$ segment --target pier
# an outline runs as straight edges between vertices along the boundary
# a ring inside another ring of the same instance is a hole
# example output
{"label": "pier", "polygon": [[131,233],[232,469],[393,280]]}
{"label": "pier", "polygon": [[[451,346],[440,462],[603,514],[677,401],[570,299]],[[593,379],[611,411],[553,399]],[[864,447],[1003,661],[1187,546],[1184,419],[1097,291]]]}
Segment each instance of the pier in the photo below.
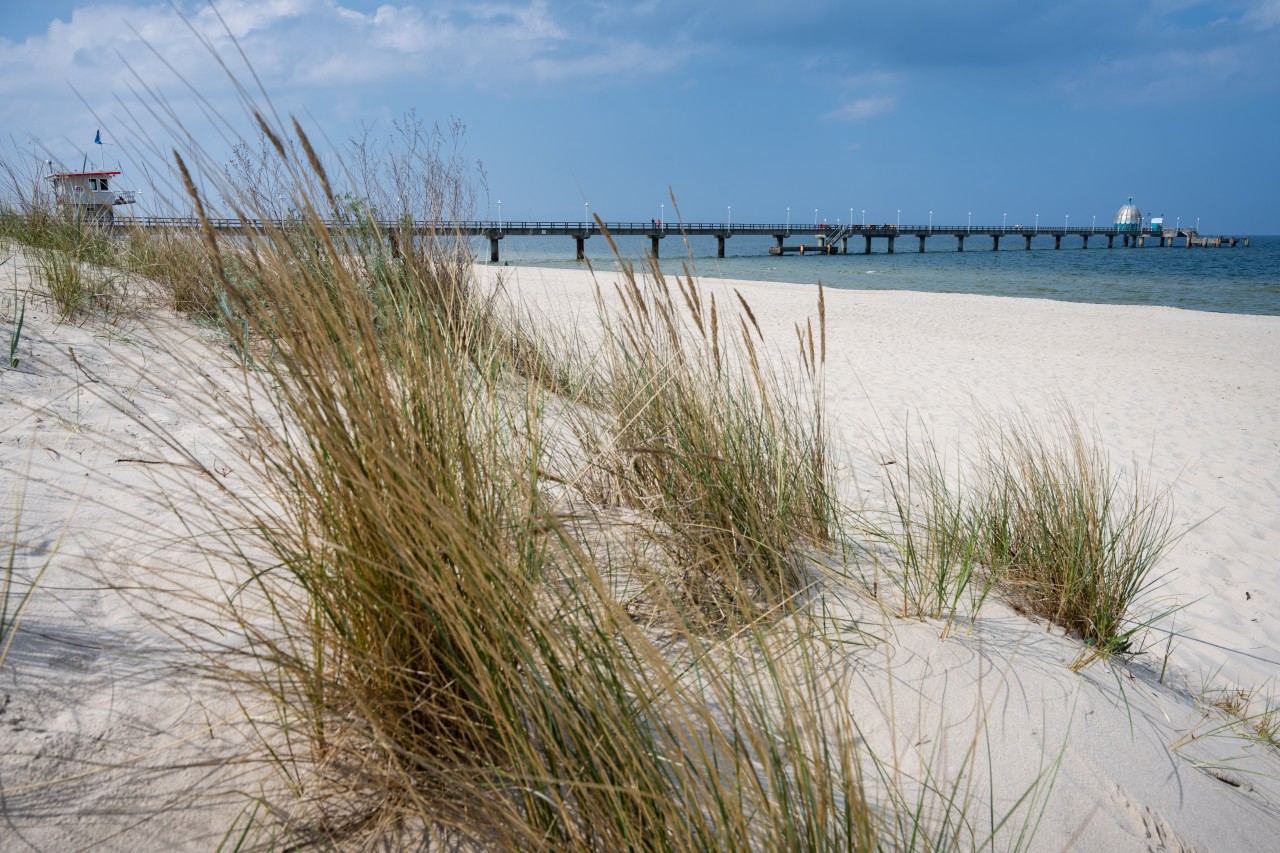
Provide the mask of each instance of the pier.
{"label": "pier", "polygon": [[[915,240],[914,249],[924,253],[927,240],[954,239],[956,252],[968,249],[1000,250],[1002,240],[1022,240],[1026,251],[1031,249],[1034,237],[1053,237],[1054,249],[1068,247],[1143,248],[1148,247],[1213,248],[1249,246],[1249,238],[1225,235],[1203,235],[1190,228],[1136,230],[1122,226],[1061,227],[1013,225],[990,226],[896,225],[877,225],[799,226],[792,224],[636,222],[506,221],[475,220],[431,222],[404,220],[380,220],[375,225],[385,233],[396,254],[402,241],[429,236],[485,237],[489,243],[489,262],[500,261],[500,242],[507,236],[542,237],[568,237],[574,241],[576,259],[585,260],[586,241],[607,231],[612,236],[648,236],[652,255],[659,258],[661,241],[670,236],[711,236],[717,240],[717,256],[725,257],[726,241],[736,236],[769,238],[769,254],[824,255],[849,254],[851,242],[854,253],[871,254],[873,241],[884,241],[887,253],[894,254],[899,240]],[[264,233],[271,228],[288,228],[291,220],[210,219],[209,223],[215,231],[234,234]],[[118,218],[112,227],[199,229],[199,219],[178,217]],[[338,231],[356,226],[355,222],[323,219],[322,224]]]}

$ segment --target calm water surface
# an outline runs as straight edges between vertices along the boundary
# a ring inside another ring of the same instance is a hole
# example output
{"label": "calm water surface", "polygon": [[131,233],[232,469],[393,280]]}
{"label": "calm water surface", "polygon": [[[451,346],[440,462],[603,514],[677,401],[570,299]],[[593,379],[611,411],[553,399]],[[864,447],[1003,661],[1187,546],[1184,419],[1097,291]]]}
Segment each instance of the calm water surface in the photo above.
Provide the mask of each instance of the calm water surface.
{"label": "calm water surface", "polygon": [[[1004,238],[999,252],[991,252],[988,237],[968,237],[963,254],[957,251],[954,237],[931,237],[923,254],[917,252],[918,242],[909,236],[898,239],[895,254],[886,254],[883,240],[874,240],[872,255],[861,254],[862,239],[851,239],[849,255],[775,257],[767,254],[772,238],[736,236],[727,241],[725,258],[716,258],[714,237],[690,238],[687,247],[677,234],[662,240],[662,269],[675,273],[689,260],[699,275],[737,279],[807,283],[845,289],[905,290],[1045,298],[1077,302],[1166,306],[1193,310],[1246,314],[1280,315],[1280,237],[1251,237],[1249,248],[1121,248],[1106,249],[1104,238],[1095,237],[1086,251],[1076,237],[1065,237],[1061,250],[1054,250],[1052,236],[1036,237],[1029,252],[1021,238]],[[586,268],[574,259],[574,241],[567,237],[508,237],[500,244],[503,263],[560,268]],[[599,234],[587,240],[586,251],[596,269],[613,269],[617,264]],[[621,237],[616,240],[624,258],[637,259],[648,249],[648,237]],[[487,241],[475,242],[476,257],[488,257]],[[795,235],[788,243],[817,244],[812,236]]]}

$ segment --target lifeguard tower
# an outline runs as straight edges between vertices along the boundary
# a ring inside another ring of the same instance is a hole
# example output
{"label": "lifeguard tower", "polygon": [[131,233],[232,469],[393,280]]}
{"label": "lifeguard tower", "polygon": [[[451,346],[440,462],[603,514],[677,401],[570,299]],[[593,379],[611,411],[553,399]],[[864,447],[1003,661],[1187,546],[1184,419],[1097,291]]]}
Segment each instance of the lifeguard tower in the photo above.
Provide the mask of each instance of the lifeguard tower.
{"label": "lifeguard tower", "polygon": [[137,203],[136,191],[116,189],[114,185],[121,171],[101,170],[77,172],[53,172],[46,177],[52,182],[56,202],[61,206],[68,206],[79,221],[110,225],[115,221],[114,206]]}

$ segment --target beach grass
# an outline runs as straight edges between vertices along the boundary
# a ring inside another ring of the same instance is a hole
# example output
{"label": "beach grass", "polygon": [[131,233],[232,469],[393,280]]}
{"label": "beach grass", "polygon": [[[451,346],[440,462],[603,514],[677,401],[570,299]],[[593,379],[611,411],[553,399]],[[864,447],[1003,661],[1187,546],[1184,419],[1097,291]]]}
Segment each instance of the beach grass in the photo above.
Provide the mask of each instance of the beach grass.
{"label": "beach grass", "polygon": [[1081,666],[1101,657],[1134,651],[1138,633],[1161,615],[1135,620],[1137,603],[1160,581],[1155,568],[1179,537],[1173,527],[1173,512],[1167,488],[1153,487],[1137,460],[1126,474],[1119,472],[1070,411],[1065,409],[1055,431],[1017,421],[992,433],[997,436],[986,452],[982,506],[985,561],[999,576],[1002,587],[1017,605],[1079,636],[1088,647],[1074,665]]}
{"label": "beach grass", "polygon": [[[599,341],[563,335],[476,287],[466,243],[457,235],[378,224],[407,189],[433,222],[459,217],[474,192],[447,144],[407,153],[365,146],[354,163],[320,159],[299,124],[277,127],[259,114],[266,170],[284,179],[291,216],[231,244],[213,231],[199,186],[216,186],[243,220],[265,219],[262,195],[199,159],[174,158],[202,226],[199,232],[132,230],[122,248],[82,230],[69,237],[42,214],[3,218],[4,234],[81,263],[137,271],[160,283],[168,306],[224,331],[256,393],[205,401],[247,437],[263,480],[262,494],[238,497],[220,532],[247,558],[224,613],[246,640],[240,656],[210,660],[213,673],[240,696],[266,696],[275,719],[254,718],[265,750],[309,807],[284,825],[292,840],[340,847],[398,843],[435,834],[499,849],[955,849],[1026,845],[1046,792],[1035,785],[1006,811],[976,816],[963,783],[982,741],[976,734],[958,771],[911,775],[871,752],[859,727],[851,665],[834,658],[819,614],[825,585],[848,580],[818,567],[853,559],[844,537],[860,529],[888,550],[903,617],[951,623],[994,592],[1085,639],[1081,661],[1133,651],[1132,615],[1172,537],[1167,502],[1138,478],[1124,484],[1068,415],[1061,442],[1026,424],[997,428],[975,471],[951,465],[930,438],[910,436],[900,464],[885,472],[889,519],[869,526],[839,504],[826,421],[824,291],[815,293],[815,319],[796,327],[796,367],[782,369],[747,300],[710,295],[690,271],[679,277],[622,259],[616,290],[596,289]],[[652,549],[612,549],[618,526]],[[626,576],[640,577],[640,592],[618,593]]]}

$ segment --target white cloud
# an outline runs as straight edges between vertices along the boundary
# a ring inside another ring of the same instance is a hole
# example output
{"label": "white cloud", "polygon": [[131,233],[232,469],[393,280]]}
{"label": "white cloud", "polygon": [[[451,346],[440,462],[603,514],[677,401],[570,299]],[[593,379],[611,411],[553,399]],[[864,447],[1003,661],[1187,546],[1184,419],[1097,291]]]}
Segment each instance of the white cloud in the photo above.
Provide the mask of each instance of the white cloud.
{"label": "white cloud", "polygon": [[[690,48],[649,45],[641,35],[623,30],[592,38],[580,19],[566,17],[545,0],[407,0],[366,11],[343,5],[343,0],[217,0],[217,14],[202,0],[179,0],[186,20],[164,0],[89,2],[45,30],[18,43],[0,38],[0,124],[20,137],[29,132],[46,140],[91,138],[95,112],[105,128],[127,113],[115,100],[123,97],[137,113],[147,111],[130,93],[139,86],[160,89],[184,122],[203,113],[199,100],[207,99],[213,112],[226,116],[240,115],[235,87],[207,49],[211,45],[246,86],[253,84],[238,53],[242,51],[283,112],[326,112],[330,104],[360,97],[360,87],[372,84],[489,90],[510,93],[573,80],[592,86],[611,80],[666,71],[690,56]],[[200,92],[188,92],[179,76]]]}
{"label": "white cloud", "polygon": [[1280,0],[1259,0],[1243,16],[1244,21],[1254,26],[1258,29],[1265,30],[1280,24]]}
{"label": "white cloud", "polygon": [[898,106],[898,97],[891,95],[861,98],[846,104],[826,114],[826,118],[838,121],[863,121],[893,111]]}

